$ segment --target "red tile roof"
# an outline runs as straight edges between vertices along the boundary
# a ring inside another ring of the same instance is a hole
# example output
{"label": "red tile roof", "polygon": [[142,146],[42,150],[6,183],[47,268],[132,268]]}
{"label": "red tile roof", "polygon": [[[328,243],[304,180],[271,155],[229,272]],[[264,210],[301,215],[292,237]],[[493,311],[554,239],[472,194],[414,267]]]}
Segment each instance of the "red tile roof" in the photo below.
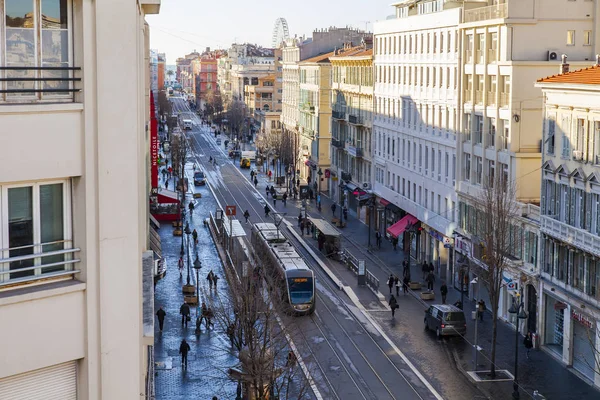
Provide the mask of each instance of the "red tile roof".
{"label": "red tile roof", "polygon": [[573,71],[562,74],[555,75],[540,79],[536,82],[543,83],[561,83],[584,84],[600,84],[600,66],[596,65],[583,69]]}
{"label": "red tile roof", "polygon": [[371,48],[367,49],[362,46],[357,46],[345,49],[341,48],[336,50],[336,51],[323,54],[301,61],[301,63],[311,63],[328,62],[330,57],[348,57],[373,56],[373,49]]}

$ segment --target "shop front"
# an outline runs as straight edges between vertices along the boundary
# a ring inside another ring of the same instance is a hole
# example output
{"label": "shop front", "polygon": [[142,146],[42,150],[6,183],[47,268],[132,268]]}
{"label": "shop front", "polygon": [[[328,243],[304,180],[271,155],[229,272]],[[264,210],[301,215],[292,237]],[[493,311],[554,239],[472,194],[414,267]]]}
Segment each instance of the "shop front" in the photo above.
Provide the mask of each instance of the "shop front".
{"label": "shop front", "polygon": [[598,368],[595,358],[597,354],[595,349],[598,336],[596,332],[596,322],[593,318],[579,310],[573,309],[571,312],[571,316],[573,328],[573,360],[572,362],[573,368],[591,380],[594,381],[595,372]]}
{"label": "shop front", "polygon": [[552,352],[561,359],[563,358],[563,348],[565,328],[565,314],[568,307],[567,304],[562,302],[547,294],[545,294],[545,314],[544,319],[545,323],[544,336],[544,343],[547,349]]}
{"label": "shop front", "polygon": [[453,280],[455,289],[465,292],[468,296],[469,291],[470,273],[471,243],[469,239],[456,233],[454,240],[454,264],[453,268],[454,274]]}
{"label": "shop front", "polygon": [[436,273],[443,279],[449,282],[452,277],[451,271],[452,269],[453,255],[451,242],[452,240],[431,227],[424,225],[424,230],[427,234],[422,236],[422,247],[425,251],[424,259],[428,262],[432,262],[436,269]]}

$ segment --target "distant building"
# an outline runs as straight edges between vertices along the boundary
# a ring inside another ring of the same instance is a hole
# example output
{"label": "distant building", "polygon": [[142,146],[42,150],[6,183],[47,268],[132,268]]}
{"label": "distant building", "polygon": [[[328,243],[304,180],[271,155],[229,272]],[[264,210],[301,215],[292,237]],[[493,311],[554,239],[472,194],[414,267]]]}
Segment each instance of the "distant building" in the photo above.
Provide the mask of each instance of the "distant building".
{"label": "distant building", "polygon": [[165,85],[166,63],[166,55],[163,53],[159,53],[157,54],[158,62],[157,78],[158,80],[158,90],[161,91],[165,89]]}

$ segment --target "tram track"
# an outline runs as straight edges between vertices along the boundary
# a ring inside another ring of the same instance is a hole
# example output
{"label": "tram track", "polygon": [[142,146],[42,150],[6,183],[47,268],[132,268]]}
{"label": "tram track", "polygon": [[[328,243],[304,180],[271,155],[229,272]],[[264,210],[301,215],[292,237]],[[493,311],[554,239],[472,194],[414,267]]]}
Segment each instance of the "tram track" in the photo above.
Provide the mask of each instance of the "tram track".
{"label": "tram track", "polygon": [[[356,388],[358,395],[365,399],[375,399],[382,398],[374,393],[370,386],[358,372],[351,371],[355,363],[348,359],[347,353],[338,348],[339,342],[333,332],[338,329],[351,345],[351,349],[359,356],[359,360],[368,368],[389,398],[396,399],[391,387],[398,373],[419,399],[423,398],[405,375],[349,307],[346,299],[340,296],[338,288],[333,286],[329,278],[317,265],[316,261],[293,235],[287,234],[288,239],[293,243],[297,250],[309,264],[322,285],[332,296],[327,296],[317,289],[316,293],[318,306],[316,315],[310,317],[310,320],[325,342],[347,377],[346,381]],[[225,163],[229,162],[227,156],[211,135],[204,131],[204,138],[207,144],[203,145],[197,137],[197,133],[193,131],[186,136],[193,142],[194,161],[207,172],[207,180],[213,190],[229,205],[235,204],[239,210],[251,210],[255,215],[250,217],[256,222],[272,222],[262,217],[265,209],[257,209],[256,203],[264,205],[266,201],[258,192],[250,181],[236,170],[236,173],[226,175],[230,182],[219,181],[219,177],[224,178],[220,171],[220,165],[212,165],[202,154],[210,153],[214,155],[216,148],[220,155],[218,164],[225,158]],[[383,378],[370,360],[374,356],[369,357],[353,337],[356,333],[346,328],[338,316],[341,311],[332,309],[328,304],[328,300],[342,308],[354,324],[360,325],[361,334],[369,338],[369,344],[382,355],[387,364],[382,368],[388,371],[390,363],[394,372],[393,377]],[[313,349],[314,345],[306,335],[303,329],[299,329],[302,340],[302,347],[310,353],[310,357],[306,358],[307,364],[316,366],[327,383],[327,391],[340,400],[331,379],[340,382],[340,375],[329,377],[330,371]],[[229,184],[242,188],[236,196],[229,188]],[[365,254],[354,241],[344,238],[359,251]],[[199,118],[194,115],[194,119],[200,127]],[[288,221],[286,225],[288,230],[293,229]],[[191,112],[181,108],[181,112]],[[377,265],[383,265],[379,259]],[[256,194],[249,197],[247,193]],[[373,256],[368,258],[374,260]]]}

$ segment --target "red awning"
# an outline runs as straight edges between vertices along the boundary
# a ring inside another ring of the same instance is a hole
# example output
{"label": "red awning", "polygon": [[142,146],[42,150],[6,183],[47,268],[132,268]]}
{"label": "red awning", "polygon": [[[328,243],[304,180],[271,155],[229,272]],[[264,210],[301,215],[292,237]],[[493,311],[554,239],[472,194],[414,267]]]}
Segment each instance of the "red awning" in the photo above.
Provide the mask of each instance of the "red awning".
{"label": "red awning", "polygon": [[386,205],[390,204],[390,202],[382,198],[380,200],[379,198],[379,203],[383,206],[388,206]]}
{"label": "red awning", "polygon": [[396,238],[405,231],[408,225],[418,223],[418,219],[408,213],[406,216],[387,229],[387,233],[388,233],[394,238]]}
{"label": "red awning", "polygon": [[177,203],[180,201],[179,200],[177,192],[175,192],[165,189],[160,190],[157,195],[158,203],[164,204],[167,203]]}

